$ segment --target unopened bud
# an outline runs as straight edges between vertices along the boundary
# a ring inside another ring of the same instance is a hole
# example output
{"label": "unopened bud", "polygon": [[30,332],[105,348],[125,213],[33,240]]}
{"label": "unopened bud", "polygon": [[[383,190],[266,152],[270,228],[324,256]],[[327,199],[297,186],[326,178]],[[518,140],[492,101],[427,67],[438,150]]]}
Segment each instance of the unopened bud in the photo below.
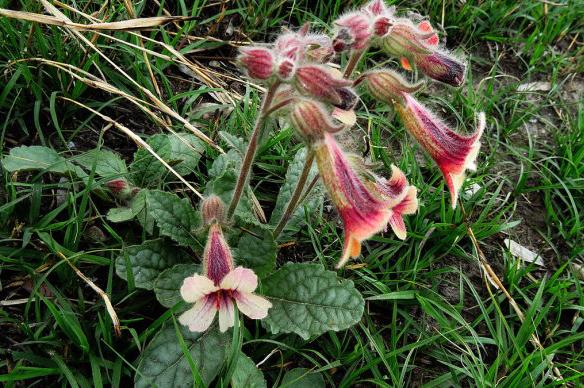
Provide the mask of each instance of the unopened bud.
{"label": "unopened bud", "polygon": [[201,207],[201,213],[204,225],[209,225],[215,222],[219,223],[223,223],[225,219],[225,205],[219,197],[215,195],[211,195],[203,200]]}
{"label": "unopened bud", "polygon": [[335,105],[342,104],[343,100],[340,90],[352,84],[352,82],[339,76],[335,76],[331,70],[324,66],[320,65],[308,65],[298,68],[295,77],[297,89],[302,93]]}
{"label": "unopened bud", "polygon": [[279,78],[285,81],[290,80],[294,75],[296,66],[294,61],[288,58],[285,58],[281,61],[280,61],[277,67],[277,73]]}
{"label": "unopened bud", "polygon": [[275,61],[274,56],[271,50],[265,48],[255,47],[245,47],[240,49],[240,53],[238,60],[245,68],[249,77],[260,80],[265,80],[271,77],[274,73]]}
{"label": "unopened bud", "polygon": [[109,181],[105,184],[108,189],[113,193],[116,198],[123,200],[127,200],[133,197],[140,190],[137,188],[132,186],[123,178],[113,180]]}
{"label": "unopened bud", "polygon": [[295,102],[290,114],[290,119],[293,126],[300,134],[304,138],[309,141],[314,141],[322,138],[325,132],[338,132],[345,127],[341,124],[335,124],[327,111],[325,106],[317,101],[305,98],[300,98]]}
{"label": "unopened bud", "polygon": [[335,53],[332,44],[332,40],[328,36],[316,34],[309,34],[306,38],[307,49],[305,54],[307,59],[314,62],[321,63],[325,63],[331,60]]}
{"label": "unopened bud", "polygon": [[299,31],[298,33],[294,32],[288,32],[283,34],[278,37],[274,44],[274,49],[279,56],[290,59],[295,61],[303,59],[306,42],[305,43],[304,31]]}
{"label": "unopened bud", "polygon": [[438,51],[430,55],[419,58],[416,62],[416,64],[423,73],[429,77],[446,84],[459,87],[464,83],[466,69],[466,65],[457,59],[439,51]]}
{"label": "unopened bud", "polygon": [[371,18],[365,13],[357,11],[348,14],[335,21],[335,25],[337,26],[337,31],[334,39],[333,40],[333,48],[338,52],[345,51],[350,49],[357,50],[361,50],[368,46],[372,33]]}
{"label": "unopened bud", "polygon": [[371,95],[377,99],[387,103],[403,102],[404,97],[404,93],[410,94],[420,89],[423,83],[411,84],[396,72],[388,69],[384,69],[366,72],[356,80],[355,84],[365,84]]}

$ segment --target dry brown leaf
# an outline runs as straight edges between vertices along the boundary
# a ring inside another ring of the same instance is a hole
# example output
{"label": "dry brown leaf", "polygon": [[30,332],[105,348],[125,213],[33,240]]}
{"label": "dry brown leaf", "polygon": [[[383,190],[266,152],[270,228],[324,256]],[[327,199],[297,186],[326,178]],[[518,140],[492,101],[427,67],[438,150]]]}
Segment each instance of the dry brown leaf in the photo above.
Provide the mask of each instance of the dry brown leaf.
{"label": "dry brown leaf", "polygon": [[39,23],[51,25],[63,26],[78,30],[109,30],[122,31],[137,30],[154,27],[166,24],[170,22],[182,21],[191,19],[191,17],[174,16],[174,17],[163,16],[143,18],[131,19],[122,21],[84,24],[76,23],[52,16],[22,11],[17,11],[0,8],[0,16]]}

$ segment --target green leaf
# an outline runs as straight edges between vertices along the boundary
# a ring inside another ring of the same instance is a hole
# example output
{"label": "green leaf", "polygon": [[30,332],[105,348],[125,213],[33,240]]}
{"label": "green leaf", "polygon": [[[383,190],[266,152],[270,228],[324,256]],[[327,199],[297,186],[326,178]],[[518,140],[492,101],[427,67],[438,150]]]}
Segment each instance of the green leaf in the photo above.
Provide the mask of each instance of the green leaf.
{"label": "green leaf", "polygon": [[135,286],[139,288],[150,289],[154,288],[154,282],[160,273],[178,263],[188,260],[187,255],[182,251],[165,243],[162,239],[146,241],[140,245],[128,246],[123,249],[121,254],[115,261],[116,272],[122,279],[127,280],[128,271],[127,264],[130,264],[130,269],[133,275]]}
{"label": "green leaf", "polygon": [[147,233],[152,235],[155,221],[149,210],[147,199],[150,193],[150,191],[146,189],[141,189],[136,196],[132,199],[131,204],[131,208],[134,215]]}
{"label": "green leaf", "polygon": [[[298,183],[306,158],[307,152],[306,148],[302,148],[296,154],[293,160],[289,165],[286,175],[285,181],[280,190],[277,198],[275,207],[271,215],[270,224],[275,225],[278,223],[284,212]],[[310,214],[318,211],[323,206],[323,192],[315,187],[303,202],[298,205],[295,211],[290,218],[287,224],[279,238],[280,240],[289,238],[291,234],[298,232],[304,224],[307,217],[307,212]],[[315,162],[312,167],[307,180],[308,185],[318,173]]]}
{"label": "green leaf", "polygon": [[69,162],[52,149],[44,146],[22,146],[11,149],[10,154],[2,160],[2,167],[9,172],[36,170],[43,170],[47,172],[62,174],[72,173],[80,177],[86,176],[83,170]]}
{"label": "green leaf", "polygon": [[289,371],[285,374],[281,384],[278,388],[324,388],[325,386],[324,378],[320,373],[312,372],[310,370],[303,368],[296,368]]}
{"label": "green leaf", "polygon": [[267,385],[262,372],[258,369],[252,359],[251,359],[241,352],[238,357],[237,364],[231,379],[232,388],[266,388]]}
{"label": "green leaf", "polygon": [[205,149],[205,145],[202,141],[192,134],[184,133],[178,133],[176,134],[168,135],[171,149],[168,160],[166,160],[180,175],[187,175],[195,170],[202,155]]}
{"label": "green leaf", "polygon": [[237,249],[234,253],[238,263],[246,267],[254,270],[258,276],[262,277],[272,272],[275,267],[277,252],[277,246],[275,242],[271,231],[265,231],[262,239],[247,233],[240,238]]}
{"label": "green leaf", "polygon": [[346,329],[357,323],[362,317],[364,306],[364,300],[360,294],[355,288],[352,281],[339,279],[335,272],[325,270],[321,264],[299,263],[288,263],[271,275],[264,279],[262,283],[265,296],[272,302],[273,306],[269,311],[268,317],[263,321],[272,333],[277,334],[281,332],[288,333],[293,332],[305,339],[313,336],[322,334],[330,330],[337,331]]}
{"label": "green leaf", "polygon": [[110,222],[119,223],[128,221],[134,218],[135,214],[132,208],[126,207],[121,207],[117,208],[110,208],[106,216],[106,217]]}
{"label": "green leaf", "polygon": [[208,172],[210,177],[220,177],[225,171],[230,170],[238,170],[241,165],[242,159],[241,155],[237,151],[233,149],[224,154],[221,154],[214,160],[212,165]]}
{"label": "green leaf", "polygon": [[[139,148],[134,155],[134,160],[130,167],[134,182],[141,187],[154,187],[160,182],[162,178],[167,172],[166,167],[158,160],[145,148]],[[150,137],[147,142],[156,153],[165,161],[170,158],[171,150],[171,145],[167,136],[163,134],[158,134]]]}
{"label": "green leaf", "polygon": [[[161,330],[148,345],[142,353],[135,378],[135,387],[138,388],[155,386],[160,387],[193,387],[193,377],[188,359],[182,351],[177,332],[172,324],[165,324]],[[201,377],[204,384],[209,385],[218,374],[224,362],[229,341],[229,333],[220,334],[215,328],[202,333],[194,333],[181,326],[180,331],[188,351]]]}
{"label": "green leaf", "polygon": [[[194,171],[205,148],[204,143],[192,134],[185,133],[169,134],[158,134],[152,136],[146,141],[158,155],[181,175],[186,175]],[[131,172],[134,174],[134,179],[137,184],[142,187],[153,187],[157,185],[168,172],[167,168],[146,149],[141,148],[134,154],[134,161],[130,167]]]}
{"label": "green leaf", "polygon": [[247,146],[247,142],[242,138],[229,133],[225,131],[220,131],[219,134],[222,139],[228,144],[230,148],[236,151],[241,157],[245,154]]}
{"label": "green leaf", "polygon": [[192,233],[200,226],[201,222],[199,213],[191,206],[190,201],[186,198],[179,198],[177,195],[157,190],[153,190],[146,195],[147,210],[154,219],[162,234],[171,238],[181,245],[192,247],[199,245]]}
{"label": "green leaf", "polygon": [[180,288],[182,285],[185,278],[200,272],[200,265],[196,264],[178,264],[164,271],[158,276],[154,282],[154,290],[157,300],[165,307],[170,308],[182,301],[180,293]]}
{"label": "green leaf", "polygon": [[125,161],[121,159],[118,155],[110,151],[101,149],[94,149],[78,156],[73,160],[88,171],[92,171],[95,164],[95,174],[96,174],[102,177],[116,178],[124,176],[128,172]]}

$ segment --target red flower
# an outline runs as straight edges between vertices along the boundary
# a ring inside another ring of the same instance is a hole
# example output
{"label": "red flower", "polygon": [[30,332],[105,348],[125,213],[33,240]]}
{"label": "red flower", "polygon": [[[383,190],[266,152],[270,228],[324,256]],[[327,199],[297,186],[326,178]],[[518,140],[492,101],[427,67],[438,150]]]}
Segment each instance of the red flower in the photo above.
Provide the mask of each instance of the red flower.
{"label": "red flower", "polygon": [[372,20],[365,12],[355,11],[347,14],[335,21],[337,31],[333,40],[333,47],[335,51],[339,52],[351,49],[354,50],[361,50],[367,47],[373,34],[372,27]]}
{"label": "red flower", "polygon": [[459,191],[465,179],[465,173],[467,169],[472,170],[476,168],[475,162],[480,146],[480,139],[485,126],[484,112],[479,114],[479,122],[477,130],[472,134],[467,136],[461,135],[449,129],[447,125],[435,116],[414,98],[408,94],[404,93],[404,104],[399,103],[395,105],[397,112],[403,121],[405,126],[408,131],[432,157],[442,172],[451,194],[451,206],[455,209]]}
{"label": "red flower", "polygon": [[298,68],[295,75],[296,88],[302,93],[330,103],[334,105],[343,105],[346,98],[344,89],[351,85],[352,81],[342,78],[342,76],[335,76],[332,70],[322,65],[306,65]]}
{"label": "red flower", "polygon": [[389,180],[378,177],[367,171],[356,172],[349,159],[340,148],[331,134],[325,133],[321,141],[313,143],[319,172],[326,188],[332,200],[343,220],[345,231],[345,238],[343,254],[336,268],[342,267],[351,257],[355,258],[360,254],[362,241],[367,239],[386,228],[389,223],[399,239],[404,239],[406,235],[405,226],[402,215],[414,213],[417,209],[416,188],[409,185],[404,175],[397,167],[393,167],[392,176]]}

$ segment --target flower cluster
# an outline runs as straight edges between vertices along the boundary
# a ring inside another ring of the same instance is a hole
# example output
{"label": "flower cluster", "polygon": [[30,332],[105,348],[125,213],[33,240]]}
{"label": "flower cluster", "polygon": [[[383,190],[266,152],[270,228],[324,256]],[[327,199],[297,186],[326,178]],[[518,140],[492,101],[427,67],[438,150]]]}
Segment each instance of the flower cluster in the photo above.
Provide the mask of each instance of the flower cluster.
{"label": "flower cluster", "polygon": [[[316,160],[321,179],[344,224],[345,234],[344,249],[338,267],[360,254],[362,241],[390,226],[399,239],[406,239],[406,229],[403,216],[415,213],[418,206],[415,187],[411,186],[401,170],[393,165],[389,179],[382,178],[367,169],[357,156],[345,154],[335,137],[338,132],[349,129],[356,121],[353,110],[358,99],[354,88],[358,87],[382,102],[393,106],[407,130],[434,160],[443,174],[450,192],[452,208],[456,207],[458,195],[468,169],[474,170],[485,120],[483,113],[479,114],[479,127],[472,135],[462,135],[455,132],[414,97],[423,83],[411,84],[402,76],[391,69],[376,69],[365,71],[355,79],[350,78],[355,66],[367,49],[374,46],[399,59],[404,70],[417,69],[428,77],[453,86],[460,86],[464,82],[466,67],[463,61],[453,56],[440,47],[438,36],[428,21],[416,22],[396,16],[394,7],[387,7],[382,0],[374,0],[361,9],[347,13],[334,22],[334,34],[332,38],[310,32],[306,25],[296,32],[284,32],[271,46],[242,48],[239,60],[250,78],[263,82],[273,92],[268,111],[286,116],[305,142]],[[343,74],[327,61],[344,52],[348,53],[349,59]]]}

